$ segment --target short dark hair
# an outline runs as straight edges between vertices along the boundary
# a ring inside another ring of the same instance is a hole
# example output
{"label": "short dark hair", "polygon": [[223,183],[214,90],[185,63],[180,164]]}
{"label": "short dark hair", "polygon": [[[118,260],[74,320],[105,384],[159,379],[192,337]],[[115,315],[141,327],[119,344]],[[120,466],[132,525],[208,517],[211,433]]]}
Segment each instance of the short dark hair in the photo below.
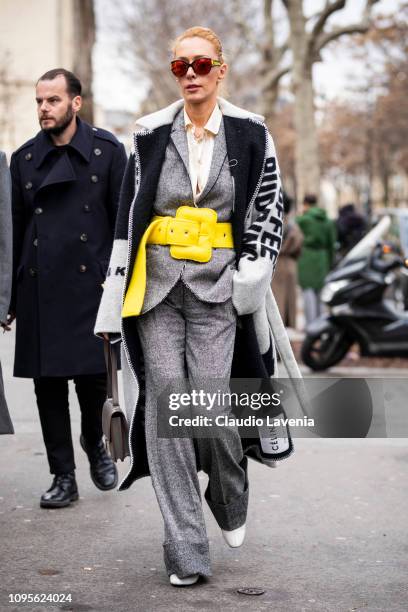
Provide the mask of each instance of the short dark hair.
{"label": "short dark hair", "polygon": [[67,92],[72,98],[76,96],[80,96],[82,91],[82,86],[80,81],[76,75],[69,71],[63,68],[58,68],[47,71],[39,78],[37,82],[47,80],[54,80],[58,76],[63,75],[66,81]]}
{"label": "short dark hair", "polygon": [[309,204],[307,205],[313,206],[317,205],[317,196],[314,194],[306,194],[304,197],[304,201],[303,199],[304,204]]}

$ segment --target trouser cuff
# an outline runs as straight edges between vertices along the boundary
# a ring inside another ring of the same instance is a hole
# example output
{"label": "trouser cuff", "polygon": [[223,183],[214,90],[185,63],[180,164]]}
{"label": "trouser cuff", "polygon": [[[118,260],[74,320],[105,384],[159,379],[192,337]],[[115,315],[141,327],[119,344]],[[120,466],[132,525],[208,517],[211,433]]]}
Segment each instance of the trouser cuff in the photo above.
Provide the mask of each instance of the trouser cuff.
{"label": "trouser cuff", "polygon": [[197,542],[187,542],[183,540],[176,540],[167,542],[163,544],[164,552],[164,560],[168,576],[174,573],[180,578],[184,578],[193,574],[199,574],[203,576],[212,576],[211,572],[208,540]]}
{"label": "trouser cuff", "polygon": [[247,470],[247,458],[245,455],[240,463],[240,464],[245,470],[245,488],[242,494],[235,498],[227,504],[218,503],[211,500],[209,485],[207,488],[204,495],[207,502],[220,528],[227,531],[231,531],[243,525],[246,521],[249,496],[249,486]]}

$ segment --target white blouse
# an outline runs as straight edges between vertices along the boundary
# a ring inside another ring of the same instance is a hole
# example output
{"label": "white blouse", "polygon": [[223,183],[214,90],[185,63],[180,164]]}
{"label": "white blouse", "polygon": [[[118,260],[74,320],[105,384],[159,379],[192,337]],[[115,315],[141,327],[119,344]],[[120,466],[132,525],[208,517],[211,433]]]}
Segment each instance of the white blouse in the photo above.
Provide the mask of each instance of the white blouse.
{"label": "white blouse", "polygon": [[214,146],[214,137],[218,134],[222,118],[222,113],[217,103],[214,109],[204,128],[204,133],[202,139],[197,139],[194,134],[194,126],[184,107],[184,118],[188,144],[189,154],[189,170],[194,199],[194,202],[203,190],[207,182],[210,170]]}

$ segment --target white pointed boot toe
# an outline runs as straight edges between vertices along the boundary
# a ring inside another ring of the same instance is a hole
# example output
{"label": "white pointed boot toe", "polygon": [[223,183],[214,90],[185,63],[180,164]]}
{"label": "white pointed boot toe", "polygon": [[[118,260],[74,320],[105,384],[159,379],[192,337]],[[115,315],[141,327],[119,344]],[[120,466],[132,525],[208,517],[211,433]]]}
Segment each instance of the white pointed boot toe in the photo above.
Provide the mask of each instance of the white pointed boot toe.
{"label": "white pointed boot toe", "polygon": [[235,548],[240,547],[243,543],[245,538],[246,530],[246,523],[240,527],[231,531],[222,530],[222,534],[226,542],[230,547]]}
{"label": "white pointed boot toe", "polygon": [[199,575],[200,574],[195,574],[188,576],[184,578],[180,578],[175,574],[171,574],[170,577],[170,583],[174,586],[189,586],[194,584],[198,581]]}

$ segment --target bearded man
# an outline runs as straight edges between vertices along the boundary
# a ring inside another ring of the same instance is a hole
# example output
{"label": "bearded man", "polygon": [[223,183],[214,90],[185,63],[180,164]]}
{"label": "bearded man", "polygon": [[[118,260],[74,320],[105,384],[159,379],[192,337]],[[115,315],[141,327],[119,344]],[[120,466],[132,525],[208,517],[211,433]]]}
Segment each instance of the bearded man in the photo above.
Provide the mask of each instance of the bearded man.
{"label": "bearded man", "polygon": [[41,496],[40,507],[55,508],[66,506],[78,499],[68,400],[68,381],[73,378],[81,411],[81,446],[88,455],[92,480],[100,490],[109,490],[117,485],[117,472],[102,443],[101,413],[106,394],[106,377],[102,343],[92,334],[111,250],[121,182],[127,160],[123,145],[109,132],[90,126],[78,117],[82,102],[80,81],[74,74],[64,69],[54,69],[41,76],[36,85],[37,110],[41,131],[13,154],[11,161],[13,229],[13,288],[8,324],[16,317],[16,341],[14,375],[33,379],[43,436],[53,481],[48,491]]}

